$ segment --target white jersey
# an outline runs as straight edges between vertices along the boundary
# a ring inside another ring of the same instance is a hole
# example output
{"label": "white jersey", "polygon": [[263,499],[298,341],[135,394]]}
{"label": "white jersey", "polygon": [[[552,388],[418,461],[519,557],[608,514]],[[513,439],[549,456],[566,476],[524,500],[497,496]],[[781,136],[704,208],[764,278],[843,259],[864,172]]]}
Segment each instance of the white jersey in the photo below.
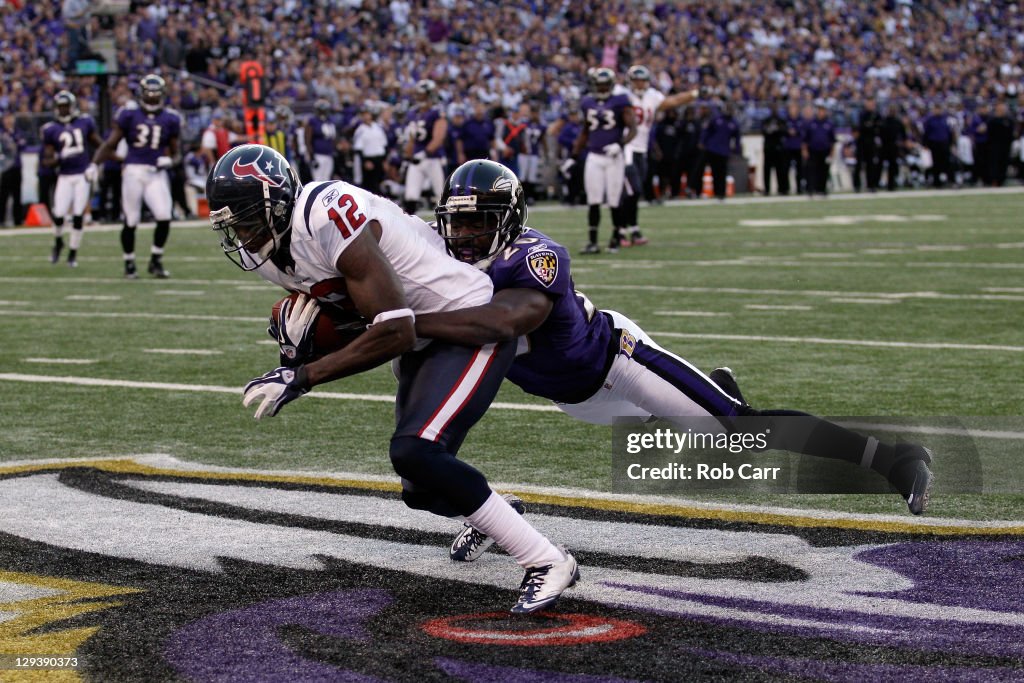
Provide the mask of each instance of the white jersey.
{"label": "white jersey", "polygon": [[626,149],[634,152],[647,154],[648,150],[651,131],[658,108],[664,100],[666,96],[661,92],[650,86],[643,94],[639,95],[629,90],[629,97],[635,113],[636,133],[633,139],[626,145]]}
{"label": "white jersey", "polygon": [[[448,255],[442,238],[420,218],[406,214],[394,202],[342,181],[326,181],[306,185],[297,199],[293,212],[290,235],[290,251],[295,264],[294,272],[284,273],[268,260],[256,270],[262,277],[291,291],[302,291],[324,302],[332,302],[344,308],[352,308],[345,282],[336,265],[338,258],[370,221],[377,220],[382,228],[380,247],[401,280],[408,305],[416,314],[451,310],[485,304],[491,300],[493,289],[491,281],[483,272]],[[243,252],[243,259],[251,258]]]}

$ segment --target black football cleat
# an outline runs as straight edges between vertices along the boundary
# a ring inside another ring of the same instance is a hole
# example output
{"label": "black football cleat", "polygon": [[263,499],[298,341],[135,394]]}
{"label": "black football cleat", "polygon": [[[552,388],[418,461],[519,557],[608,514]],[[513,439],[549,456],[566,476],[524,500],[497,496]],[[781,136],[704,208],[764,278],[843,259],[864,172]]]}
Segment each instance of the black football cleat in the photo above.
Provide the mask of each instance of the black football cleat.
{"label": "black football cleat", "polygon": [[148,272],[155,277],[161,279],[169,278],[169,271],[165,270],[159,257],[152,257],[148,266]]}
{"label": "black football cleat", "polygon": [[52,249],[50,259],[50,264],[56,264],[59,262],[61,254],[63,247],[63,241],[58,238],[55,243]]}
{"label": "black football cleat", "polygon": [[897,444],[895,448],[897,453],[895,462],[889,476],[890,483],[900,492],[907,504],[910,512],[915,515],[921,515],[926,511],[929,500],[934,477],[928,466],[932,461],[932,455],[929,449],[915,444]]}
{"label": "black football cleat", "polygon": [[125,260],[124,265],[124,277],[127,279],[131,279],[133,280],[138,278],[137,269],[136,264],[134,260]]}
{"label": "black football cleat", "polygon": [[593,255],[600,254],[601,250],[599,246],[595,243],[591,242],[586,245],[580,252],[581,255]]}
{"label": "black football cleat", "polygon": [[710,379],[720,388],[726,393],[743,404],[748,405],[741,392],[735,379],[733,371],[728,366],[714,369],[709,375]]}

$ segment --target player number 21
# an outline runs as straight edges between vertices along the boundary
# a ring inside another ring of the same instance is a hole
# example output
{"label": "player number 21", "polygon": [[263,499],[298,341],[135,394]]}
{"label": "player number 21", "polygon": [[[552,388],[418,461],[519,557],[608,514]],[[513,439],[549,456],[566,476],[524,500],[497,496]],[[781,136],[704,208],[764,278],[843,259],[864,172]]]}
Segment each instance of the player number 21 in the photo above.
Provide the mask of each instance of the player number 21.
{"label": "player number 21", "polygon": [[359,209],[353,196],[349,194],[344,194],[339,198],[337,203],[338,209],[346,209],[343,215],[333,207],[329,208],[327,213],[329,218],[332,220],[344,238],[349,239],[366,221],[366,217]]}

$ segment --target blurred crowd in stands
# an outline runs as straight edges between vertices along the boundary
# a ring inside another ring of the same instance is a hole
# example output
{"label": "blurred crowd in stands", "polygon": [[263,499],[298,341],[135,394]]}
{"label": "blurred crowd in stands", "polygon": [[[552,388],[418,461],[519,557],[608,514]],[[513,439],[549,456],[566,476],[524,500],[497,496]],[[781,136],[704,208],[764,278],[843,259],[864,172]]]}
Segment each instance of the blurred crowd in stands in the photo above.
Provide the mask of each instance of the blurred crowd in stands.
{"label": "blurred crowd in stands", "polygon": [[[336,132],[334,176],[365,182],[359,125],[385,134],[385,156],[370,182],[401,184],[402,128],[419,82],[428,78],[436,84],[435,102],[449,118],[449,170],[469,156],[502,156],[506,133],[524,120],[551,134],[536,141],[546,171],[535,196],[578,200],[578,179],[558,173],[580,124],[577,108],[590,67],[610,66],[624,85],[626,68],[639,62],[652,70],[654,86],[666,94],[702,87],[702,101],[664,113],[652,132],[652,172],[647,193],[668,196],[699,195],[701,130],[720,113],[736,119],[744,133],[763,136],[763,167],[769,191],[802,191],[807,152],[795,140],[814,119],[825,116],[841,135],[827,162],[848,164],[857,189],[935,184],[1002,184],[1009,177],[1024,178],[1024,3],[1007,1],[883,0],[876,2],[833,0],[730,0],[573,2],[569,0],[429,0],[167,0],[121,3],[116,0],[0,0],[0,114],[0,167],[4,170],[0,198],[5,220],[22,153],[35,150],[40,125],[51,118],[55,93],[71,89],[83,110],[108,125],[110,111],[101,111],[100,84],[105,81],[111,109],[133,98],[138,81],[150,71],[168,80],[168,104],[183,115],[182,140],[190,153],[178,169],[177,183],[199,186],[211,161],[228,145],[245,140],[238,66],[244,59],[261,61],[267,77],[267,141],[302,166],[310,161],[304,125],[321,101]],[[116,63],[115,76],[75,75],[81,60],[102,59]],[[116,201],[108,198],[107,213],[116,218]]]}

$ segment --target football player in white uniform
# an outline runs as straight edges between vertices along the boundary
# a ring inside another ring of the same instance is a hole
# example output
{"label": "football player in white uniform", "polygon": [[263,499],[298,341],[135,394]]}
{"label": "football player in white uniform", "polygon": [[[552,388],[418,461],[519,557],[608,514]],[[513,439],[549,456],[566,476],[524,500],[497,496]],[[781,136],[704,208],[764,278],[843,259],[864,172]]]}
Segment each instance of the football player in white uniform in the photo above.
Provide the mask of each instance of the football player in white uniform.
{"label": "football player in white uniform", "polygon": [[625,171],[626,184],[624,190],[623,211],[626,228],[622,237],[621,246],[639,246],[649,242],[639,228],[638,207],[649,170],[649,146],[652,128],[659,112],[685,105],[697,99],[699,91],[695,89],[666,96],[651,85],[652,76],[649,68],[643,65],[633,65],[628,71],[630,86],[628,94],[634,109],[637,134],[625,145],[624,152],[626,166]]}
{"label": "football player in white uniform", "polygon": [[397,358],[396,428],[390,443],[390,458],[403,483],[403,500],[411,507],[466,520],[504,548],[526,571],[513,613],[529,613],[551,605],[579,577],[576,560],[529,525],[510,502],[492,491],[482,473],[455,457],[467,433],[489,407],[515,355],[515,341],[474,346],[415,339],[415,315],[485,304],[492,296],[491,282],[482,272],[447,256],[442,238],[418,217],[405,214],[395,203],[342,181],[315,182],[303,187],[287,161],[273,149],[258,144],[235,147],[219,160],[206,182],[213,228],[222,234],[222,249],[237,265],[300,295],[292,310],[286,301],[275,321],[278,341],[301,363],[316,323],[316,302],[332,305],[367,323],[366,330],[346,346],[310,362],[276,368],[251,381],[244,389],[244,405],[256,404],[255,418],[270,416],[317,385],[376,367]]}

